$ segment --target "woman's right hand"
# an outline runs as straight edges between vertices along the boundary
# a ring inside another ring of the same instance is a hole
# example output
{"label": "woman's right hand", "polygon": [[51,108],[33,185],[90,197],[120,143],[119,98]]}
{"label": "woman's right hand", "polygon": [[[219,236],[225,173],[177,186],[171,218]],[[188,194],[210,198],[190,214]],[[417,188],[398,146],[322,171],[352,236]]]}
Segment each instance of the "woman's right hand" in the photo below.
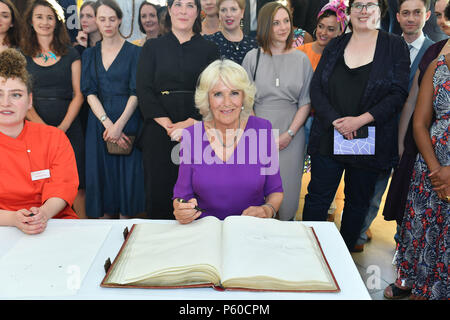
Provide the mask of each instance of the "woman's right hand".
{"label": "woman's right hand", "polygon": [[180,202],[176,199],[173,200],[174,211],[173,213],[177,221],[181,223],[182,224],[187,224],[193,221],[199,217],[200,217],[201,213],[201,212],[196,210],[195,207],[197,205],[197,201],[194,197],[187,202],[183,202],[185,203]]}
{"label": "woman's right hand", "polygon": [[87,46],[88,34],[85,32],[81,30],[80,30],[77,35],[76,39],[78,44],[86,48],[87,48]]}

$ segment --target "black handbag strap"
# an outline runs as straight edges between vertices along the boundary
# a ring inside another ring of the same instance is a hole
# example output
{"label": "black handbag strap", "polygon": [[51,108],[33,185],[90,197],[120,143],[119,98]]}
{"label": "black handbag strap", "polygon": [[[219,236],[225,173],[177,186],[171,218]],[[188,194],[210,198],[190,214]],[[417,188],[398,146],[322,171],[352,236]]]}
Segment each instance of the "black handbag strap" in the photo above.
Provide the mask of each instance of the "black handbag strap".
{"label": "black handbag strap", "polygon": [[253,81],[255,81],[257,69],[258,67],[260,57],[261,49],[258,47],[256,62],[256,64],[253,76]]}

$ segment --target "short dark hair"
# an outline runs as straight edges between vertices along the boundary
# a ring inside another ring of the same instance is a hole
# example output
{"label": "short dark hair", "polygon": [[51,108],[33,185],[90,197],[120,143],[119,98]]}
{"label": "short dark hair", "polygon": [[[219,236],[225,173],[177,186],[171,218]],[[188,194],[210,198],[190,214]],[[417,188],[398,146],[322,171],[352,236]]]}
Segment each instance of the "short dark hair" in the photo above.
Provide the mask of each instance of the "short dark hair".
{"label": "short dark hair", "polygon": [[18,47],[19,45],[21,32],[22,22],[20,15],[17,9],[11,0],[0,0],[0,2],[5,4],[9,9],[11,14],[11,21],[13,25],[8,29],[6,37],[4,39],[3,44],[8,46],[11,47]]}
{"label": "short dark hair", "polygon": [[[193,32],[196,33],[201,33],[202,29],[201,16],[201,5],[200,0],[194,0],[195,4],[197,7],[197,17],[194,23],[193,28]],[[164,22],[166,29],[167,30],[171,30],[172,26],[170,14],[166,14],[165,20]],[[167,8],[171,8],[175,0],[168,0],[167,3]]]}
{"label": "short dark hair", "polygon": [[141,21],[141,11],[144,6],[147,5],[154,7],[154,9],[155,9],[158,21],[159,23],[159,18],[158,11],[160,8],[160,6],[156,4],[147,1],[143,1],[140,6],[138,12],[138,23],[140,31],[145,34],[146,33]]}
{"label": "short dark hair", "polygon": [[263,50],[271,55],[270,46],[272,34],[272,29],[274,17],[278,10],[284,10],[288,13],[291,25],[290,33],[286,41],[285,49],[292,48],[294,27],[293,26],[292,15],[289,9],[280,3],[276,2],[269,2],[262,7],[259,12],[257,22],[257,34],[256,38],[259,45]]}
{"label": "short dark hair", "polygon": [[[424,4],[425,7],[427,11],[430,10],[431,1],[429,0],[421,0]],[[409,1],[407,0],[398,0],[398,5],[399,11],[401,6],[404,2]]]}
{"label": "short dark hair", "polygon": [[[388,5],[386,1],[387,0],[379,0],[377,1],[381,12],[381,17],[384,17],[388,9]],[[347,9],[347,13],[349,16],[352,6],[352,4],[356,1],[354,0],[349,0],[349,3]]]}

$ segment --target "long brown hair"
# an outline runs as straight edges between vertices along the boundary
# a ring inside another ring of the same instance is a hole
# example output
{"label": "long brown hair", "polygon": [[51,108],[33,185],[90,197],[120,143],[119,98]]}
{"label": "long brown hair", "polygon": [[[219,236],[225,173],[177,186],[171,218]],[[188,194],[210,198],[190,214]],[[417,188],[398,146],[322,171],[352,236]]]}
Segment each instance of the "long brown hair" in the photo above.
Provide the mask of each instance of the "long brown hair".
{"label": "long brown hair", "polygon": [[7,34],[3,42],[3,45],[14,48],[19,46],[20,37],[22,24],[22,21],[18,11],[14,4],[9,0],[0,0],[0,2],[5,4],[9,9],[11,14],[11,20],[12,26],[8,29]]}
{"label": "long brown hair", "polygon": [[257,26],[257,34],[256,38],[259,45],[264,51],[270,55],[272,55],[270,48],[270,46],[272,39],[272,30],[274,17],[278,10],[284,10],[288,13],[290,21],[291,27],[290,33],[287,39],[285,48],[286,50],[292,47],[294,27],[293,26],[292,15],[289,9],[280,3],[276,2],[270,2],[263,6],[260,10],[258,15]]}
{"label": "long brown hair", "polygon": [[52,11],[55,17],[56,24],[52,42],[50,45],[50,49],[58,56],[62,56],[66,54],[71,43],[65,24],[64,17],[61,13],[62,9],[55,1],[50,2],[46,0],[35,0],[30,3],[24,15],[24,25],[21,46],[23,53],[28,56],[35,57],[41,50],[36,33],[32,25],[32,18],[34,10],[37,6],[42,6],[49,7]]}

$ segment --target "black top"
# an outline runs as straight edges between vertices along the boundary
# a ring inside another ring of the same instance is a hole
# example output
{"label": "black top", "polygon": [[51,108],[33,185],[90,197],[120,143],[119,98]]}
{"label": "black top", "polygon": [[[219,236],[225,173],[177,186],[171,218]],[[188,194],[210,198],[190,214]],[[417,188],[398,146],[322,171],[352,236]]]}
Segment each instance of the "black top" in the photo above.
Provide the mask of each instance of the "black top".
{"label": "black top", "polygon": [[257,48],[258,46],[256,39],[247,35],[244,35],[242,40],[238,42],[233,42],[226,39],[222,32],[219,31],[211,35],[204,35],[204,38],[217,44],[219,49],[221,58],[229,59],[239,64],[241,64],[247,52],[254,48]]}
{"label": "black top", "polygon": [[[194,93],[199,75],[211,62],[219,58],[219,53],[216,44],[206,40],[201,35],[196,34],[188,41],[181,44],[173,33],[169,31],[166,35],[147,41],[142,48],[138,64],[136,77],[137,87],[137,93],[140,108],[146,123],[153,118],[168,117],[174,122],[184,121],[189,118],[201,119],[194,103]],[[161,95],[162,91],[189,91],[192,93],[180,93]]]}
{"label": "black top", "polygon": [[[352,69],[346,65],[343,55],[338,61],[332,74],[329,80],[329,84],[330,102],[333,107],[342,117],[349,116],[358,116],[362,114],[361,106],[360,102],[367,84],[372,66],[372,62],[368,64]],[[320,148],[321,154],[328,155],[333,154],[333,129],[331,126],[328,130],[327,134],[322,135]]]}
{"label": "black top", "polygon": [[[367,168],[386,170],[395,166],[398,160],[397,127],[398,114],[407,98],[408,92],[410,65],[409,50],[404,40],[399,36],[387,33],[380,30],[378,36],[375,52],[369,77],[360,101],[361,113],[369,112],[375,120],[374,124],[376,128],[375,149],[375,155],[367,155],[349,156],[346,162],[355,165],[356,163]],[[353,33],[346,33],[341,36],[332,39],[325,49],[311,81],[311,105],[315,111],[315,115],[311,130],[308,148],[308,153],[312,155],[320,152],[321,136],[331,127],[334,120],[342,117],[330,102],[330,90],[329,81],[337,63],[344,54],[345,49]]]}
{"label": "black top", "polygon": [[78,52],[74,48],[69,46],[67,54],[60,57],[59,61],[52,65],[46,66],[41,66],[35,63],[32,57],[26,55],[27,65],[27,70],[33,77],[33,94],[36,96],[53,97],[55,96],[63,98],[72,99],[72,88],[71,67],[73,62],[81,58]]}

